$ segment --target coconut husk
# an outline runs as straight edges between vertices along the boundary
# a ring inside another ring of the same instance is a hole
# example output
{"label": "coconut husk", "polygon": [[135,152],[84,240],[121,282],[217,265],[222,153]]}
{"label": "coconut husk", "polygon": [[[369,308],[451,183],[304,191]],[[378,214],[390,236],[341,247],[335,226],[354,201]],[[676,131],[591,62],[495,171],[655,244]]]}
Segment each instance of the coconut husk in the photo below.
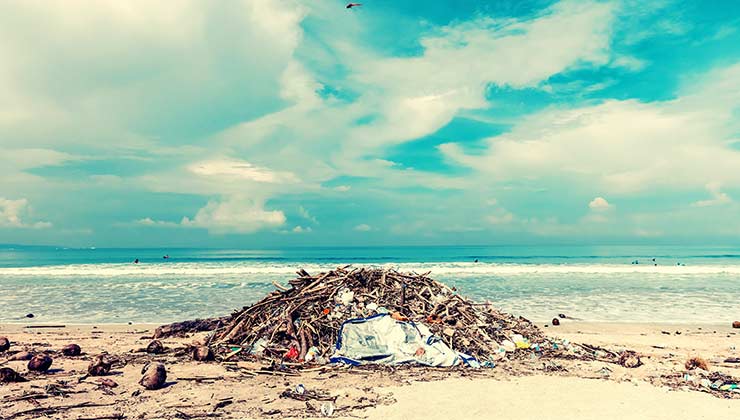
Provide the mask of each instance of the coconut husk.
{"label": "coconut husk", "polygon": [[28,370],[32,371],[45,372],[51,367],[53,360],[50,356],[43,354],[37,354],[29,361],[28,366]]}
{"label": "coconut husk", "polygon": [[193,360],[200,361],[209,361],[214,359],[214,355],[212,350],[207,346],[198,346],[193,348],[192,355]]}
{"label": "coconut husk", "polygon": [[709,370],[709,366],[708,362],[704,359],[700,357],[691,357],[686,361],[685,366],[686,370],[701,369],[707,371]]}
{"label": "coconut husk", "polygon": [[99,355],[91,361],[88,367],[88,373],[92,376],[102,376],[107,375],[110,371],[112,364],[106,355]]}
{"label": "coconut husk", "polygon": [[10,340],[6,337],[0,337],[0,352],[4,352],[10,349]]}
{"label": "coconut husk", "polygon": [[79,345],[75,344],[71,344],[64,346],[61,351],[63,355],[68,356],[79,356],[81,353],[81,349]]}
{"label": "coconut husk", "polygon": [[627,350],[628,351],[624,351],[620,354],[618,363],[622,366],[629,368],[636,368],[643,365],[643,364],[639,356],[636,352]]}
{"label": "coconut husk", "polygon": [[148,345],[146,349],[146,352],[150,354],[160,354],[164,352],[164,347],[160,340],[152,340]]}
{"label": "coconut husk", "polygon": [[142,372],[143,376],[139,382],[145,389],[154,390],[162,388],[166,381],[167,373],[164,364],[156,362],[157,363],[148,363],[143,367]]}
{"label": "coconut husk", "polygon": [[114,381],[110,379],[106,378],[104,379],[100,379],[99,381],[100,385],[109,388],[114,388],[118,386],[118,384]]}
{"label": "coconut husk", "polygon": [[23,382],[28,381],[12,369],[7,367],[3,367],[5,368],[0,368],[0,383]]}
{"label": "coconut husk", "polygon": [[27,361],[32,359],[34,355],[30,352],[26,351],[21,351],[14,354],[7,359],[10,361]]}

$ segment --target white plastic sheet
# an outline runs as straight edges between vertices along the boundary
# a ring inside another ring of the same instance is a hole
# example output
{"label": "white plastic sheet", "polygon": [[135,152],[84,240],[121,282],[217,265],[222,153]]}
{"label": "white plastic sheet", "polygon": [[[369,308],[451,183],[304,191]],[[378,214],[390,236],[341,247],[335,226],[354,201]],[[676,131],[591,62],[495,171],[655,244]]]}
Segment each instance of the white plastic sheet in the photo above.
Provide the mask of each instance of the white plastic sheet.
{"label": "white plastic sheet", "polygon": [[397,321],[387,314],[380,314],[371,317],[346,321],[340,329],[335,352],[330,361],[342,363],[357,364],[373,363],[384,364],[416,363],[424,365],[444,367],[457,365],[461,363],[478,364],[472,357],[454,351],[437,337],[423,324]]}

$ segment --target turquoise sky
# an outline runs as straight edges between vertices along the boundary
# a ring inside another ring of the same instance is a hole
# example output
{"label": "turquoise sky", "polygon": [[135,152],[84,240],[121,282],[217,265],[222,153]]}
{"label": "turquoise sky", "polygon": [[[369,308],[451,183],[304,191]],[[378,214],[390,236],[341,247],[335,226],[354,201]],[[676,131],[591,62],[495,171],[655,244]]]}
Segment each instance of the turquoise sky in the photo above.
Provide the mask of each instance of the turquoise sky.
{"label": "turquoise sky", "polygon": [[740,243],[740,1],[442,1],[368,0],[350,11],[334,0],[160,1],[11,0],[0,3],[0,243],[53,244],[72,246],[174,246],[261,247],[319,245],[362,245],[616,243]]}

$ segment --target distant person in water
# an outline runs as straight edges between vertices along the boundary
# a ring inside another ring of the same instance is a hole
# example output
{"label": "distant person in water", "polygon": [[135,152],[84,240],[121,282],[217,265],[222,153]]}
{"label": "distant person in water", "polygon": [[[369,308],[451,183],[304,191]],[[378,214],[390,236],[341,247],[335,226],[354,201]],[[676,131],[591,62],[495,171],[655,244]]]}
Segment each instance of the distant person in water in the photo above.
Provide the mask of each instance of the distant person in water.
{"label": "distant person in water", "polygon": [[134,264],[138,264],[139,263],[139,259],[137,257],[134,261]]}
{"label": "distant person in water", "polygon": [[480,261],[477,259],[475,259],[474,262],[477,263]]}
{"label": "distant person in water", "polygon": [[165,256],[164,254],[163,259],[169,259],[170,258],[168,254],[166,255]]}

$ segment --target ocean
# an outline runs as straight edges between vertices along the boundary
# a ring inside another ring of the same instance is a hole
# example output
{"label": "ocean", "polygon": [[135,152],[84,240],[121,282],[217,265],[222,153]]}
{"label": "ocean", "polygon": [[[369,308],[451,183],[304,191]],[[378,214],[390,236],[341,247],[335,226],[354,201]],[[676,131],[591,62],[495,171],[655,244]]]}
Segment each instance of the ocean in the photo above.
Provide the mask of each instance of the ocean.
{"label": "ocean", "polygon": [[[324,271],[340,265],[393,267],[399,270],[425,273],[458,289],[461,293],[481,301],[489,300],[503,310],[539,321],[548,320],[560,313],[587,321],[602,322],[657,322],[727,324],[740,318],[740,248],[667,246],[528,246],[296,248],[271,250],[169,249],[81,249],[46,247],[3,246],[0,252],[0,323],[66,323],[73,324],[167,322],[203,317],[221,316],[256,301],[275,287],[271,282],[286,283],[300,267],[310,272]],[[31,320],[24,316],[29,313],[36,315]]]}

